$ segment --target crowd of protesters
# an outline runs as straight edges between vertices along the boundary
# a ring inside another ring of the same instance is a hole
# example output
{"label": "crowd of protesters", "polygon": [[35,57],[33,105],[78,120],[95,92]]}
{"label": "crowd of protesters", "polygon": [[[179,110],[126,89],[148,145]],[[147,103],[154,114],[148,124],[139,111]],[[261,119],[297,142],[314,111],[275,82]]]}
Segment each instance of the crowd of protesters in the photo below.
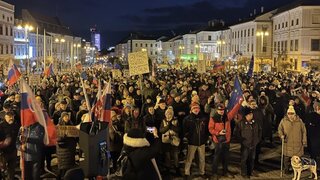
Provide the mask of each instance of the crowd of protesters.
{"label": "crowd of protesters", "polygon": [[[290,174],[290,157],[295,155],[300,156],[308,154],[319,163],[320,151],[320,143],[319,139],[320,131],[320,78],[315,72],[305,75],[297,73],[259,73],[250,78],[245,74],[234,72],[216,72],[198,74],[195,69],[178,69],[158,70],[153,78],[148,75],[127,77],[112,77],[112,72],[99,68],[87,68],[86,71],[88,78],[82,86],[80,72],[73,72],[44,78],[39,85],[33,87],[35,94],[43,109],[52,120],[55,125],[78,125],[86,119],[89,107],[84,97],[84,87],[89,98],[90,108],[95,101],[98,90],[97,80],[105,84],[110,81],[112,85],[112,97],[111,120],[109,124],[109,148],[111,155],[111,161],[110,174],[116,174],[119,169],[118,160],[124,149],[130,154],[133,167],[127,169],[135,172],[143,177],[152,177],[159,178],[158,169],[162,175],[170,173],[174,176],[183,176],[187,179],[192,179],[191,167],[197,153],[198,174],[203,178],[208,178],[209,174],[205,171],[206,151],[213,151],[211,177],[216,180],[221,176],[232,178],[234,174],[230,173],[228,168],[229,164],[230,144],[231,140],[241,143],[241,175],[245,178],[258,175],[255,170],[255,166],[259,166],[259,155],[262,147],[275,148],[274,138],[276,133],[284,141],[284,161],[285,173]],[[40,175],[46,171],[52,171],[51,161],[53,153],[57,155],[58,161],[59,177],[62,178],[66,171],[77,165],[75,157],[77,153],[76,148],[79,139],[70,137],[59,137],[56,145],[44,146],[42,140],[44,131],[38,123],[31,125],[21,132],[20,124],[20,105],[21,97],[17,85],[3,90],[4,93],[1,98],[0,125],[0,148],[2,165],[7,165],[9,179],[14,179],[17,156],[17,151],[23,151],[31,156],[24,157],[27,170],[25,174],[26,179],[40,179]],[[240,80],[243,96],[231,110],[227,109],[228,102],[234,87],[234,81],[237,76]],[[208,140],[213,142],[214,150],[207,150]],[[218,174],[218,168],[221,162],[223,167],[222,174]],[[148,160],[155,158],[157,167]],[[180,159],[184,161],[183,165],[179,164]],[[155,175],[147,176],[148,172]],[[304,152],[306,146],[308,151]]]}

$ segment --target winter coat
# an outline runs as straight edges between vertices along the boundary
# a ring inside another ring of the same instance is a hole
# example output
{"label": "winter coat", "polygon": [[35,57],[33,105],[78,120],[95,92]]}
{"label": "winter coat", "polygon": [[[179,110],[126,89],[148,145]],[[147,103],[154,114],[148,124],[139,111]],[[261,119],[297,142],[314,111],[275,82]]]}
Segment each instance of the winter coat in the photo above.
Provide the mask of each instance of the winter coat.
{"label": "winter coat", "polygon": [[206,143],[206,142],[208,138],[208,121],[209,117],[208,115],[199,113],[198,115],[191,113],[191,114],[184,118],[184,132],[185,136],[188,140],[188,143],[189,145],[200,146]]}
{"label": "winter coat", "polygon": [[163,120],[161,124],[160,131],[161,134],[164,135],[168,136],[172,138],[173,136],[178,137],[179,137],[179,124],[177,119],[173,118],[171,121],[167,121],[166,119]]}
{"label": "winter coat", "polygon": [[291,121],[286,115],[281,121],[278,128],[278,132],[280,137],[284,134],[284,155],[290,157],[294,156],[294,155],[298,156],[302,156],[304,153],[304,146],[307,145],[306,130],[305,126],[301,119],[300,119],[297,115],[295,120]]}
{"label": "winter coat", "polygon": [[156,138],[154,143],[149,147],[135,148],[131,150],[128,151],[130,160],[132,161],[128,164],[128,171],[132,173],[129,174],[133,174],[137,177],[128,177],[122,179],[126,180],[154,180],[158,180],[159,178],[155,168],[151,161],[151,159],[156,157],[159,153],[161,149],[161,140],[160,138]]}
{"label": "winter coat", "polygon": [[309,151],[312,156],[320,156],[320,143],[319,139],[320,133],[320,114],[315,113],[317,112],[312,112],[306,116],[306,120],[305,125],[307,130],[308,146]]}
{"label": "winter coat", "polygon": [[113,151],[120,152],[122,148],[123,144],[123,140],[124,128],[120,121],[111,121],[113,122],[109,124],[109,131],[110,147],[110,151],[113,152]]}
{"label": "winter coat", "polygon": [[12,124],[10,124],[5,121],[4,121],[0,123],[0,152],[2,152],[6,154],[10,154],[12,152],[16,151],[16,142],[19,130],[19,124],[16,124],[18,123],[14,121]]}
{"label": "winter coat", "polygon": [[[271,137],[272,135],[272,125],[273,121],[272,118],[274,114],[274,111],[272,106],[268,103],[267,105],[259,105],[258,109],[261,109],[263,118],[263,122],[261,128],[262,126],[262,137]],[[256,119],[255,116],[254,119]]]}
{"label": "winter coat", "polygon": [[230,122],[234,117],[237,113],[241,106],[239,103],[238,103],[232,111],[230,111],[227,115],[225,111],[224,117],[223,115],[222,118],[219,114],[215,113],[210,119],[208,127],[209,131],[212,136],[214,142],[217,143],[218,143],[218,141],[217,137],[222,130],[225,129],[226,131],[226,143],[229,143],[231,138],[231,127]]}
{"label": "winter coat", "polygon": [[254,120],[253,120],[250,122],[243,118],[237,125],[235,131],[235,135],[239,140],[242,146],[243,146],[250,149],[254,148],[260,142],[262,134],[262,130],[260,124]]}
{"label": "winter coat", "polygon": [[[26,137],[26,149],[24,152],[24,160],[27,161],[40,161],[42,157],[42,152],[44,144],[43,142],[44,136],[45,131],[43,126],[37,122],[27,127],[24,127],[23,132],[23,136]],[[21,142],[19,138],[17,140],[17,149],[21,149],[22,142]],[[22,136],[22,127],[19,131],[18,137],[20,137],[21,134]]]}
{"label": "winter coat", "polygon": [[[57,145],[56,148],[56,152],[58,159],[58,168],[61,169],[69,169],[73,167],[74,167],[75,163],[76,148],[76,144],[77,144],[76,138],[70,137],[58,137]],[[69,124],[64,124],[64,122],[60,122],[59,125],[71,125]]]}

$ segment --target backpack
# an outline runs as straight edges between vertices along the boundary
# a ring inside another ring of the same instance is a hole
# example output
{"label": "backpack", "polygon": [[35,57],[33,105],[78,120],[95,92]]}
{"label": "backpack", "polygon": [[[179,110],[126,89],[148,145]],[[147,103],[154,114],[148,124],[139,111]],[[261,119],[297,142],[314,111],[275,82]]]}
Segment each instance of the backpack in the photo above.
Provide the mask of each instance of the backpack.
{"label": "backpack", "polygon": [[120,156],[117,161],[118,169],[116,174],[124,179],[138,179],[137,171],[133,164],[128,152],[124,151],[123,150]]}

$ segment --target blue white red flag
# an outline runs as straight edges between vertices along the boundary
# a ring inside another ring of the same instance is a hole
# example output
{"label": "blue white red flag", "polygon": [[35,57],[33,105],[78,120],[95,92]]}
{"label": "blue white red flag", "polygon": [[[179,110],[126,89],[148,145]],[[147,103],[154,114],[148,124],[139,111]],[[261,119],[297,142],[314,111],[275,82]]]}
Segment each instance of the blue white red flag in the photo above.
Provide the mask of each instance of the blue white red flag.
{"label": "blue white red flag", "polygon": [[49,144],[48,134],[46,126],[46,120],[44,114],[40,105],[36,99],[31,89],[27,83],[22,79],[21,82],[21,111],[20,109],[21,117],[21,126],[23,127],[27,127],[37,122],[44,127],[45,131],[44,142],[45,145]]}
{"label": "blue white red flag", "polygon": [[102,94],[101,100],[102,104],[101,113],[99,120],[105,122],[110,122],[111,118],[111,87],[111,83],[109,82],[105,87]]}
{"label": "blue white red flag", "polygon": [[8,72],[8,78],[7,80],[8,86],[11,86],[15,84],[19,78],[20,78],[21,74],[18,69],[16,65],[14,63],[11,68]]}
{"label": "blue white red flag", "polygon": [[51,76],[52,75],[53,77],[54,73],[53,71],[53,67],[52,63],[51,63],[48,68],[44,71],[44,75],[47,77]]}

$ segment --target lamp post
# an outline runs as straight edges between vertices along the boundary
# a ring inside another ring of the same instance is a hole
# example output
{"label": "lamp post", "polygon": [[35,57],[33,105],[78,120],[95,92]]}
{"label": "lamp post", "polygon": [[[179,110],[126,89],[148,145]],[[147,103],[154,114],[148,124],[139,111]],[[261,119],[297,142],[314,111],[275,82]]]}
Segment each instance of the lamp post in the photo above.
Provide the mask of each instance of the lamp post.
{"label": "lamp post", "polygon": [[[27,60],[26,71],[27,75],[29,75],[30,71],[30,66],[29,51],[30,40],[29,36],[29,32],[33,30],[34,29],[33,26],[26,24],[24,27],[25,33],[26,49],[26,62]],[[19,24],[17,28],[19,29],[21,29],[24,28],[20,25]]]}
{"label": "lamp post", "polygon": [[264,29],[262,31],[258,31],[256,34],[257,37],[261,37],[261,50],[260,54],[261,58],[260,57],[261,61],[260,66],[260,71],[262,70],[263,52],[264,54],[264,37],[265,37],[269,36],[269,32]]}
{"label": "lamp post", "polygon": [[219,52],[218,50],[219,54],[219,59],[223,58],[222,57],[222,45],[226,44],[225,43],[225,41],[221,40],[219,40],[217,41],[218,47]]}
{"label": "lamp post", "polygon": [[62,54],[62,43],[66,42],[64,41],[66,40],[62,38],[58,39],[60,38],[56,38],[55,41],[57,43],[59,43],[60,55],[60,67],[59,68],[61,73],[62,67],[62,57],[63,59]]}
{"label": "lamp post", "polygon": [[79,58],[79,55],[78,48],[82,46],[81,45],[80,43],[76,44],[75,44],[72,46],[76,48],[76,62],[74,63],[77,63]]}
{"label": "lamp post", "polygon": [[179,61],[179,65],[183,64],[182,61],[182,51],[184,50],[184,46],[179,46],[180,54]]}

